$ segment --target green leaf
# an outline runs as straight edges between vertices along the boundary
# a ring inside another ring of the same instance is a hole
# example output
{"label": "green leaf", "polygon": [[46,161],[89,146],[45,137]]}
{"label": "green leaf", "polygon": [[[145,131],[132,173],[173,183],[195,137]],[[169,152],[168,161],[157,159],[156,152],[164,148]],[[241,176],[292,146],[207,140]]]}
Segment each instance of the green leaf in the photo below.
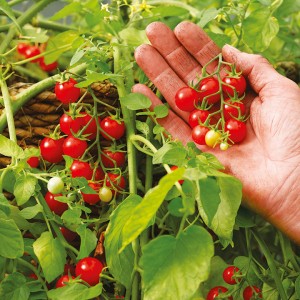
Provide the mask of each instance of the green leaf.
{"label": "green leaf", "polygon": [[65,222],[67,227],[69,226],[76,225],[80,225],[82,222],[81,217],[82,211],[80,208],[74,207],[76,208],[66,210],[62,215],[61,217],[64,222]]}
{"label": "green leaf", "polygon": [[162,126],[158,124],[156,124],[153,128],[153,134],[157,135],[155,134],[160,134],[164,132],[165,130],[166,129]]}
{"label": "green leaf", "polygon": [[257,266],[254,261],[250,258],[245,256],[237,256],[234,260],[233,264],[239,268],[242,274],[247,274],[247,283],[250,285],[254,285],[259,286],[259,285],[261,282],[261,278],[258,277],[257,274],[260,274],[259,270]]}
{"label": "green leaf", "polygon": [[22,148],[15,142],[0,134],[0,154],[1,154],[8,157],[12,157],[18,159],[22,159],[24,156],[24,152]]}
{"label": "green leaf", "polygon": [[138,46],[142,44],[147,43],[149,42],[145,32],[145,30],[140,30],[133,27],[128,27],[123,30],[119,32],[119,35],[123,41],[124,44],[134,46]]}
{"label": "green leaf", "polygon": [[71,283],[66,286],[59,288],[50,290],[47,294],[50,300],[60,300],[64,299],[81,300],[93,299],[102,294],[102,283],[100,283],[92,287],[87,287],[86,285],[79,283]]}
{"label": "green leaf", "polygon": [[30,198],[34,193],[36,188],[37,180],[35,177],[29,175],[23,174],[22,174],[17,177],[14,187],[14,194],[16,198],[17,203],[19,206],[25,204]]}
{"label": "green leaf", "polygon": [[298,276],[295,281],[295,291],[297,298],[299,298],[300,300],[300,276]]}
{"label": "green leaf", "polygon": [[10,205],[8,201],[3,193],[0,193],[0,210],[4,212],[7,216],[10,214]]}
{"label": "green leaf", "polygon": [[24,209],[20,211],[20,215],[24,218],[26,219],[30,219],[34,218],[37,214],[43,211],[43,209],[42,205],[38,204],[36,204],[36,205],[24,208]]}
{"label": "green leaf", "polygon": [[34,253],[38,258],[40,264],[42,268],[46,281],[50,283],[58,276],[63,273],[65,262],[66,264],[66,253],[65,249],[61,243],[57,238],[53,238],[52,234],[49,232],[44,232],[33,244]]}
{"label": "green leaf", "polygon": [[95,234],[89,229],[85,226],[87,225],[80,225],[76,230],[76,231],[79,235],[81,240],[79,252],[77,259],[80,259],[89,256],[90,254],[95,248],[97,244],[97,238]]}
{"label": "green leaf", "polygon": [[187,154],[186,150],[181,144],[173,143],[166,143],[154,154],[153,159],[153,164],[160,164],[164,163],[165,164],[169,164],[179,166],[185,161]]}
{"label": "green leaf", "polygon": [[91,70],[87,70],[86,75],[86,80],[82,81],[76,85],[76,86],[80,88],[87,87],[93,83],[103,81],[109,78],[114,78],[119,77],[119,75],[111,73],[99,73]]}
{"label": "green leaf", "polygon": [[50,18],[50,19],[54,21],[57,20],[67,17],[74,13],[80,13],[82,10],[82,6],[80,2],[74,2],[74,1],[69,4],[65,6]]}
{"label": "green leaf", "polygon": [[196,24],[200,27],[203,28],[211,21],[217,17],[221,9],[211,8],[207,8],[209,9],[205,9],[201,12],[200,21]]}
{"label": "green leaf", "polygon": [[171,215],[178,217],[182,217],[184,215],[183,210],[182,198],[178,197],[175,198],[169,202],[168,207],[168,211],[169,211]]}
{"label": "green leaf", "polygon": [[183,184],[182,185],[183,194],[182,197],[182,201],[184,209],[184,212],[189,215],[190,215],[194,214],[195,210],[195,188],[194,183],[188,180],[184,180]]}
{"label": "green leaf", "polygon": [[26,279],[24,275],[20,273],[16,272],[6,276],[2,281],[0,285],[0,299],[3,300],[21,300],[19,299],[25,300],[29,299],[30,294],[30,290],[26,284]]}
{"label": "green leaf", "polygon": [[20,32],[22,32],[22,30],[18,23],[16,19],[13,11],[11,7],[9,6],[7,1],[5,0],[0,0],[0,11],[1,11],[11,19],[14,23],[19,31]]}
{"label": "green leaf", "polygon": [[191,299],[201,283],[209,277],[210,261],[214,253],[214,248],[212,239],[209,233],[202,227],[193,225],[189,227],[184,231],[179,234],[176,238],[168,235],[159,237],[149,242],[142,250],[142,256],[140,260],[141,268],[143,269],[142,276],[144,295],[144,299],[158,300],[162,299],[163,294],[165,299],[180,300]]}
{"label": "green leaf", "polygon": [[119,253],[119,251],[122,245],[122,235],[121,237],[122,230],[129,216],[130,212],[132,212],[136,206],[140,203],[142,199],[140,196],[132,194],[127,197],[117,208],[110,216],[110,222],[106,230],[104,244],[105,249],[106,253],[106,260],[109,270],[113,277],[127,288],[130,288],[131,278],[130,274],[132,273],[134,265],[134,253],[132,249],[131,245],[129,245],[125,248],[123,252]]}
{"label": "green leaf", "polygon": [[0,252],[0,256],[13,259],[15,258],[22,257],[24,252],[24,245],[23,238],[21,232],[14,221],[11,219],[7,219],[1,218],[0,221],[1,226],[0,227],[0,239],[1,243]]}
{"label": "green leaf", "polygon": [[154,111],[156,119],[157,118],[163,118],[167,116],[169,112],[169,111],[168,107],[166,105],[162,104],[163,105],[158,105],[154,107]]}
{"label": "green leaf", "polygon": [[266,9],[259,9],[254,11],[244,20],[242,25],[243,33],[243,40],[247,46],[248,46],[255,52],[262,52],[268,48],[272,40],[277,34],[279,30],[279,25],[277,19],[271,15],[270,11]]}
{"label": "green leaf", "polygon": [[147,123],[137,120],[136,121],[136,129],[142,133],[146,136],[150,133],[150,129]]}
{"label": "green leaf", "polygon": [[210,32],[211,31],[207,32],[207,33],[212,40],[221,48],[226,44],[230,44],[231,40],[231,38],[227,35],[218,33]]}
{"label": "green leaf", "polygon": [[138,93],[130,93],[124,97],[120,97],[120,99],[121,103],[129,109],[132,110],[139,110],[149,108],[151,105],[151,101],[149,98],[142,94]]}

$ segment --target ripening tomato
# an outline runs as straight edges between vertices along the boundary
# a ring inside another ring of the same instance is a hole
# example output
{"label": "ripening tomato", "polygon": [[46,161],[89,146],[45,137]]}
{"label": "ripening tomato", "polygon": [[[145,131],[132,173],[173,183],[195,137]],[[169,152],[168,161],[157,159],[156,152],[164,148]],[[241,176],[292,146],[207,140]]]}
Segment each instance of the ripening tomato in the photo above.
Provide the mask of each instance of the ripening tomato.
{"label": "ripening tomato", "polygon": [[66,81],[62,82],[56,82],[54,91],[58,100],[60,100],[63,104],[67,104],[76,102],[79,99],[80,95],[80,88],[76,87],[77,82],[74,78],[70,78]]}
{"label": "ripening tomato", "polygon": [[84,201],[85,202],[91,205],[93,205],[99,202],[100,201],[99,194],[98,195],[100,187],[101,189],[101,184],[96,182],[89,182],[88,184],[95,192],[95,194],[91,194],[81,193]]}
{"label": "ripening tomato", "polygon": [[180,88],[175,95],[175,103],[178,108],[183,111],[187,111],[189,112],[195,109],[195,107],[197,104],[199,96],[198,92],[196,90],[189,86],[185,86],[185,87]]}
{"label": "ripening tomato", "polygon": [[111,189],[105,186],[104,186],[99,189],[99,197],[101,201],[106,203],[111,201],[113,197],[113,193]]}
{"label": "ripening tomato", "polygon": [[53,176],[55,177],[50,178],[47,184],[47,188],[49,192],[53,194],[57,194],[63,192],[64,188],[64,183],[61,177],[57,176]]}
{"label": "ripening tomato", "polygon": [[192,130],[192,138],[194,142],[200,145],[206,145],[205,138],[206,133],[210,130],[209,128],[201,125],[196,125]]}
{"label": "ripening tomato", "polygon": [[234,143],[238,143],[244,140],[246,136],[247,132],[246,124],[243,122],[236,119],[231,119],[233,118],[229,119],[225,122],[225,131],[229,133],[229,139]]}
{"label": "ripening tomato", "polygon": [[39,61],[40,68],[46,72],[51,72],[57,69],[58,65],[58,63],[59,62],[55,61],[51,63],[47,64],[46,65],[44,57],[41,57],[41,59]]}
{"label": "ripening tomato", "polygon": [[101,132],[100,132],[103,138],[105,138],[107,140],[111,140],[115,139],[117,140],[124,136],[126,130],[124,121],[116,119],[110,116],[107,116],[100,122]]}
{"label": "ripening tomato", "polygon": [[225,120],[227,120],[231,118],[239,118],[245,115],[246,109],[245,105],[243,102],[239,101],[233,101],[229,99],[227,99],[224,101],[224,105],[223,112]]}
{"label": "ripening tomato", "polygon": [[198,125],[203,125],[209,116],[209,114],[210,114],[208,110],[196,109],[192,111],[189,116],[188,122],[191,128],[193,128]]}
{"label": "ripening tomato", "polygon": [[[106,179],[105,186],[109,187],[113,187],[117,190],[124,190],[126,186],[126,182],[125,178],[121,175],[120,174],[112,173],[108,172],[107,174],[108,178]],[[112,193],[114,194],[115,192],[116,191],[112,189]]]}
{"label": "ripening tomato", "polygon": [[245,300],[249,300],[253,299],[262,298],[261,289],[256,286],[248,286],[244,289],[243,294],[243,299]]}
{"label": "ripening tomato", "polygon": [[219,144],[221,140],[221,136],[220,132],[217,131],[213,129],[210,129],[205,135],[205,144],[210,147],[213,148],[218,144]]}
{"label": "ripening tomato", "polygon": [[222,276],[224,281],[228,284],[233,285],[237,284],[238,280],[234,277],[238,274],[240,274],[240,269],[238,267],[234,266],[228,266],[228,267],[224,269]]}
{"label": "ripening tomato", "polygon": [[[32,58],[41,54],[41,52],[39,48],[40,47],[34,46],[30,46],[26,48],[24,52],[24,55],[27,59]],[[39,62],[41,58],[37,58],[32,60],[30,61],[32,62]]]}
{"label": "ripening tomato", "polygon": [[60,277],[57,281],[55,286],[56,288],[60,288],[65,286],[68,284],[66,283],[70,281],[70,279],[75,279],[75,277],[71,275],[72,276],[66,275],[64,275]]}
{"label": "ripening tomato", "polygon": [[67,135],[71,135],[74,133],[78,133],[80,130],[84,125],[84,121],[82,117],[71,118],[73,117],[66,113],[64,113],[60,118],[59,124],[60,122],[60,127],[61,131]]}
{"label": "ripening tomato", "polygon": [[[209,292],[206,297],[206,300],[210,300],[219,299],[218,295],[219,296],[220,296],[224,293],[228,292],[228,289],[222,286],[215,286],[217,287],[213,287]],[[233,297],[229,295],[227,299],[232,300],[233,300]],[[224,299],[226,298],[221,298]]]}
{"label": "ripening tomato", "polygon": [[88,145],[86,141],[81,139],[79,139],[71,135],[65,139],[65,140],[63,144],[63,153],[73,158],[79,158],[84,154],[87,149]]}
{"label": "ripening tomato", "polygon": [[217,79],[213,77],[209,77],[202,79],[199,84],[198,88],[199,94],[198,92],[199,100],[204,101],[205,98],[207,103],[209,105],[216,103],[220,100],[221,97],[219,91],[220,93],[220,88],[219,83]]}
{"label": "ripening tomato", "polygon": [[78,177],[83,177],[87,179],[87,180],[91,180],[91,179],[93,175],[93,171],[89,163],[82,161],[78,160],[74,160],[70,168],[71,172],[71,175],[73,178]]}
{"label": "ripening tomato", "polygon": [[236,91],[238,97],[241,97],[244,93],[246,89],[246,85],[247,85],[246,81],[243,75],[237,75],[231,76],[233,75],[228,75],[223,78],[223,82],[226,83],[222,85],[222,88],[226,96],[230,96],[233,97],[234,95],[234,91]]}
{"label": "ripening tomato", "polygon": [[125,152],[119,151],[115,151],[108,149],[103,149],[103,150],[101,154],[101,160],[105,168],[119,168],[124,166],[125,165],[126,157]]}
{"label": "ripening tomato", "polygon": [[37,168],[39,165],[39,157],[37,157],[33,156],[27,159],[27,161],[28,165],[32,168]]}
{"label": "ripening tomato", "polygon": [[50,209],[52,211],[56,214],[60,216],[64,213],[63,212],[67,210],[68,208],[68,207],[67,203],[61,202],[55,199],[55,197],[60,196],[62,196],[62,194],[53,194],[49,192],[47,192],[44,198]]}
{"label": "ripening tomato", "polygon": [[22,55],[25,56],[25,54],[26,50],[31,46],[27,43],[18,43],[17,48],[17,52]]}
{"label": "ripening tomato", "polygon": [[47,161],[51,163],[58,163],[62,161],[63,159],[63,148],[64,138],[54,139],[49,137],[45,137],[41,142],[40,145],[40,149],[42,158]]}
{"label": "ripening tomato", "polygon": [[91,286],[94,286],[99,283],[101,273],[103,268],[103,264],[97,259],[92,257],[86,257],[82,259],[76,264],[75,270],[76,276],[76,277],[80,276],[80,278]]}
{"label": "ripening tomato", "polygon": [[[92,140],[96,138],[98,131],[97,126],[98,128],[97,122],[97,118],[85,113],[84,115],[83,113],[83,127],[85,127],[83,134],[87,139]],[[98,118],[98,124],[102,123],[101,122],[101,120],[99,116]]]}
{"label": "ripening tomato", "polygon": [[65,227],[59,227],[60,230],[66,241],[69,243],[73,242],[76,238],[78,236],[76,232],[72,231]]}

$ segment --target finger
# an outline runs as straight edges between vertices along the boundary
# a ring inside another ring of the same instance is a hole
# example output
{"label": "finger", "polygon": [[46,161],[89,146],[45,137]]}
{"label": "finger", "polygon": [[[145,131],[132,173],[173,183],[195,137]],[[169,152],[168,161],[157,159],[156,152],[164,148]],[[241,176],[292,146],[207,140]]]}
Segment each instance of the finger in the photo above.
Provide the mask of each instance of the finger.
{"label": "finger", "polygon": [[174,71],[156,49],[149,45],[142,45],[136,49],[135,54],[135,59],[137,63],[153,83],[163,95],[170,105],[170,106],[174,112],[179,115],[187,121],[188,114],[177,108],[174,101],[176,92],[181,88],[186,85],[177,75]]}
{"label": "finger", "polygon": [[[212,40],[205,32],[205,31],[195,24],[187,21],[185,21],[177,25],[174,31],[175,35],[180,43],[184,46],[187,50],[198,62],[202,66],[206,65],[208,62],[221,53],[221,50]],[[207,66],[207,72],[212,73],[216,68],[218,63],[217,59]]]}
{"label": "finger", "polygon": [[146,30],[147,36],[153,47],[155,47],[157,50],[181,79],[186,83],[188,83],[196,78],[196,74],[201,74],[201,67],[199,64],[190,54],[185,48],[177,39],[173,31],[167,26],[163,23],[159,22],[154,22],[149,25]]}
{"label": "finger", "polygon": [[[183,121],[181,117],[177,116],[172,110],[169,110],[169,115],[164,118],[157,119],[158,123],[165,128],[167,132],[171,135],[173,139],[177,139],[182,141],[185,144],[191,140],[191,130],[189,126]],[[163,104],[159,98],[146,86],[141,84],[137,84],[133,86],[132,91],[136,93],[140,93],[144,95],[150,99],[152,103],[150,108],[152,111],[155,106]]]}

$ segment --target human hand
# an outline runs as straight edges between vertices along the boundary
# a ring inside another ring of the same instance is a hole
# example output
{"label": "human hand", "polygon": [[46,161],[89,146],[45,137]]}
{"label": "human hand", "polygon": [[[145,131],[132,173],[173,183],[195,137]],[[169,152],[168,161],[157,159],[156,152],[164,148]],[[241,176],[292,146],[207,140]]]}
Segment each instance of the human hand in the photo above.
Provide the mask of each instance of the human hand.
{"label": "human hand", "polygon": [[[258,55],[244,53],[226,44],[222,50],[223,59],[236,65],[238,70],[242,70],[243,74],[250,84],[252,91],[247,92],[245,100],[249,108],[250,117],[247,122],[247,138],[240,144],[234,145],[225,151],[199,146],[202,150],[214,153],[223,164],[227,172],[239,178],[243,184],[244,204],[264,217],[293,240],[300,244],[300,210],[298,209],[300,200],[300,186],[297,181],[300,176],[300,89],[295,83],[276,72],[266,59]],[[177,91],[195,78],[197,74],[201,74],[201,68],[221,51],[200,27],[190,22],[182,22],[175,28],[174,32],[162,23],[156,22],[147,26],[147,35],[152,45],[142,45],[136,49],[135,56],[137,63],[162,94],[169,104],[171,109],[170,114],[159,123],[176,139],[181,140],[184,144],[192,140],[191,135],[191,129],[187,123],[189,113],[180,110],[175,106],[174,98]],[[141,93],[149,97],[152,102],[152,108],[162,103],[149,88],[140,84],[133,86],[133,92]],[[212,73],[214,66],[209,65],[207,71]]]}

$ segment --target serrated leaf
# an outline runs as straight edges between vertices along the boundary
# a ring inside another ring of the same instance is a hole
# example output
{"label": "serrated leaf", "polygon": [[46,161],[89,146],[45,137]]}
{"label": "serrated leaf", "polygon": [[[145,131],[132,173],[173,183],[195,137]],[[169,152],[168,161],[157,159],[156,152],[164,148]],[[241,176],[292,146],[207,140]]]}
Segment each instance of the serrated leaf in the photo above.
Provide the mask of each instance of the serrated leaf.
{"label": "serrated leaf", "polygon": [[36,177],[24,174],[22,174],[17,177],[14,187],[14,194],[16,198],[17,204],[20,206],[26,203],[34,193],[36,188],[37,181]]}
{"label": "serrated leaf", "polygon": [[5,0],[0,0],[0,11],[1,11],[11,19],[16,26],[20,33],[22,30],[18,23],[16,19],[13,11],[11,7],[9,6],[7,1]]}
{"label": "serrated leaf", "polygon": [[78,225],[82,223],[81,217],[82,211],[80,208],[74,207],[76,208],[66,210],[62,215],[61,217],[64,222],[66,223],[67,227],[70,226],[75,225],[73,224]]}
{"label": "serrated leaf", "polygon": [[129,245],[125,248],[123,252],[119,253],[122,245],[122,235],[121,237],[122,230],[129,216],[135,207],[141,202],[142,198],[137,195],[129,195],[117,208],[110,216],[110,222],[106,230],[105,237],[104,245],[106,252],[106,261],[110,272],[114,278],[126,287],[129,288],[131,281],[130,274],[132,273],[134,265],[134,253],[132,249],[131,245]]}
{"label": "serrated leaf", "polygon": [[57,238],[53,238],[52,234],[49,232],[43,232],[39,238],[33,243],[33,247],[35,255],[37,256],[40,264],[42,268],[46,281],[50,283],[61,274],[62,274],[64,270],[64,266],[66,262],[66,253],[65,249],[61,243]]}
{"label": "serrated leaf", "polygon": [[149,108],[151,105],[151,101],[149,98],[142,94],[138,93],[131,93],[123,97],[120,98],[121,103],[129,109],[132,110],[139,110]]}
{"label": "serrated leaf", "polygon": [[185,161],[187,154],[186,150],[181,144],[171,143],[166,143],[154,154],[153,159],[153,164],[162,164],[160,163],[175,165],[177,166],[182,165],[182,162]]}
{"label": "serrated leaf", "polygon": [[80,225],[76,230],[76,231],[79,235],[81,240],[80,245],[79,253],[78,254],[77,259],[80,259],[89,256],[90,254],[95,248],[97,244],[97,238],[95,234],[91,230],[86,227],[86,225]]}
{"label": "serrated leaf", "polygon": [[158,124],[154,126],[153,129],[153,134],[157,135],[155,134],[160,134],[164,132],[165,130],[166,129],[162,126]]}
{"label": "serrated leaf", "polygon": [[136,129],[142,133],[146,136],[150,133],[150,129],[147,123],[137,120],[136,121]]}
{"label": "serrated leaf", "polygon": [[167,116],[169,112],[169,110],[167,106],[162,104],[163,105],[158,105],[154,107],[154,111],[156,119],[157,118],[163,118]]}
{"label": "serrated leaf", "polygon": [[12,157],[17,159],[21,159],[24,158],[24,152],[22,148],[15,142],[0,134],[0,154],[1,154],[8,157]]}
{"label": "serrated leaf", "polygon": [[143,253],[140,262],[142,270],[142,277],[144,296],[144,300],[161,300],[164,294],[163,300],[187,300],[192,299],[200,284],[209,277],[210,261],[214,253],[214,248],[212,239],[209,233],[202,227],[193,225],[189,227],[184,231],[179,234],[176,238],[168,235],[159,237],[149,242],[143,249]]}
{"label": "serrated leaf", "polygon": [[30,219],[34,218],[37,214],[43,211],[43,207],[39,204],[36,204],[36,205],[28,207],[25,208],[20,211],[20,215],[24,218],[26,219]]}

